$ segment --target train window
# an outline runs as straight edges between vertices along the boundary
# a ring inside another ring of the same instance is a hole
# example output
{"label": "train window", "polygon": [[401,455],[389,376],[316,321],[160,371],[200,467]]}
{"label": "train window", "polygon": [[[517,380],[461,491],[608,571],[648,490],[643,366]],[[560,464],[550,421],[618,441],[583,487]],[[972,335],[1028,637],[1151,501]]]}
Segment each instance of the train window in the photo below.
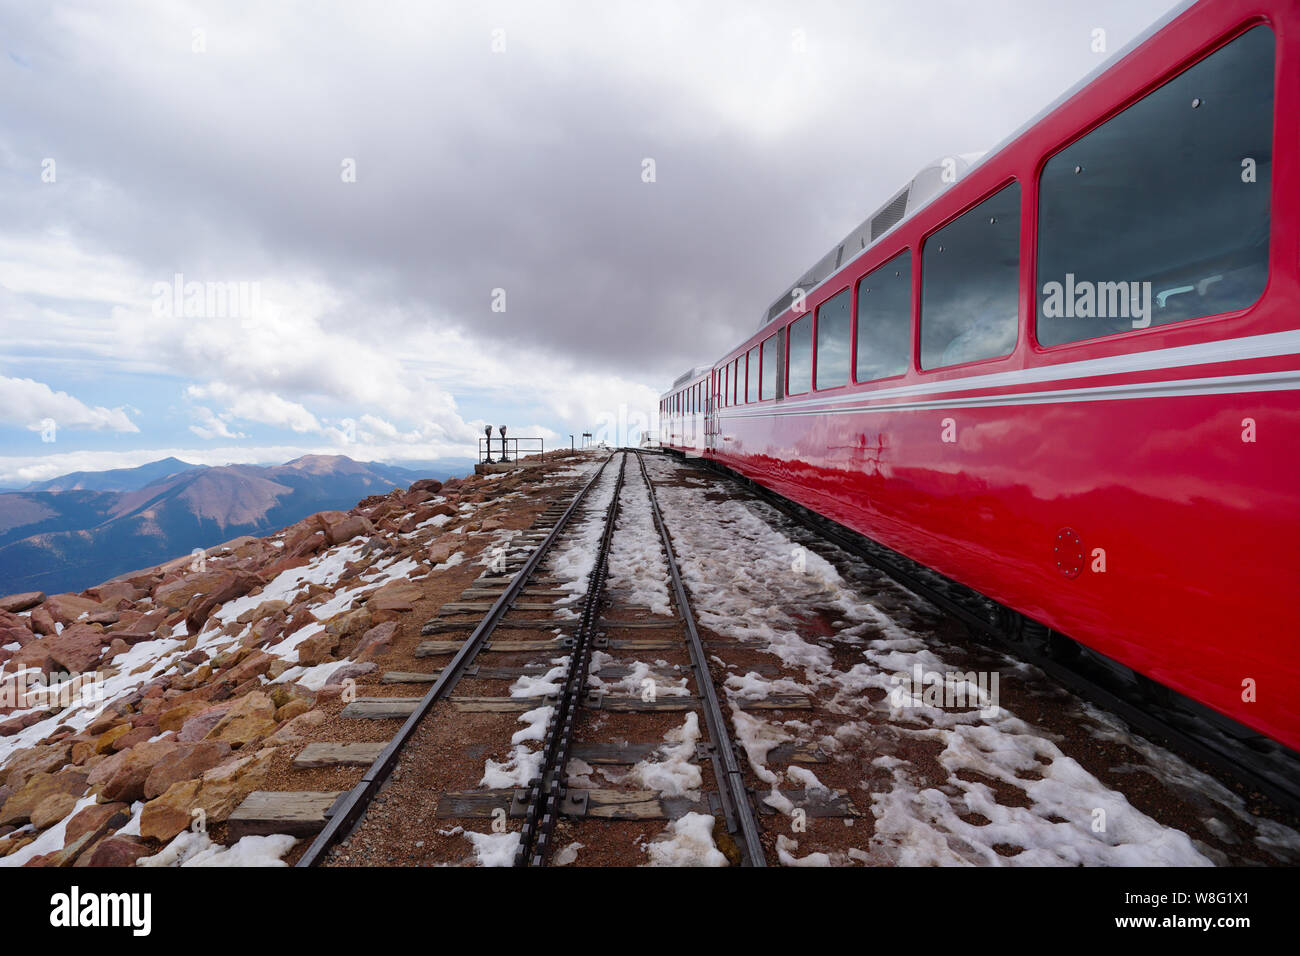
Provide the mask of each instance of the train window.
{"label": "train window", "polygon": [[799,394],[809,391],[812,371],[812,314],[805,314],[789,326],[786,394]]}
{"label": "train window", "polygon": [[733,376],[733,364],[729,363],[725,366],[724,375],[724,380],[723,405],[728,407],[731,403],[732,386]]}
{"label": "train window", "polygon": [[848,384],[851,359],[851,302],[849,289],[845,289],[821,305],[817,310],[816,337],[817,341],[815,383],[816,389],[826,389]]}
{"label": "train window", "polygon": [[930,236],[923,247],[921,313],[921,368],[931,369],[1011,354],[1015,345],[1018,325],[1018,304],[1020,184],[1012,183]]}
{"label": "train window", "polygon": [[911,250],[894,258],[863,278],[859,284],[857,304],[857,349],[855,375],[856,381],[863,382],[904,374],[910,363],[911,339]]}
{"label": "train window", "polygon": [[775,398],[778,372],[777,351],[777,336],[771,335],[763,342],[761,348],[761,387],[760,398],[765,400]]}
{"label": "train window", "polygon": [[734,399],[736,404],[740,404],[744,401],[745,389],[745,369],[744,358],[742,357],[735,360],[736,374],[734,381]]}
{"label": "train window", "polygon": [[1274,84],[1274,35],[1267,26],[1255,26],[1048,160],[1040,177],[1037,337],[1043,345],[1054,345],[1247,308],[1261,296],[1268,278]]}
{"label": "train window", "polygon": [[757,402],[759,398],[760,358],[759,346],[749,349],[747,361],[748,372],[746,402]]}

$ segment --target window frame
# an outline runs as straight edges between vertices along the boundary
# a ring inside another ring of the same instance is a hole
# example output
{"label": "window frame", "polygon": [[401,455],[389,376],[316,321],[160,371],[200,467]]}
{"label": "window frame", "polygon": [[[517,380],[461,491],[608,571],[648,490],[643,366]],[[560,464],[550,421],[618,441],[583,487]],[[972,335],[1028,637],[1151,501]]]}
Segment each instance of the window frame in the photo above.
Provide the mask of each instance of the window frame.
{"label": "window frame", "polygon": [[[1028,266],[1038,267],[1033,249],[1026,255],[1026,242],[1031,238],[1036,242],[1036,228],[1031,234],[1030,229],[1036,225],[1037,195],[1032,196],[1032,203],[1026,200],[1025,185],[1020,175],[1009,173],[951,215],[928,230],[918,240],[914,254],[912,283],[913,295],[912,310],[913,332],[912,366],[919,375],[940,375],[954,371],[1010,362],[1026,344],[1024,305]],[[1007,354],[928,368],[924,367],[921,355],[922,347],[925,263],[924,256],[925,248],[940,232],[1013,184],[1020,187],[1018,215],[1017,311],[1016,340]],[[1032,223],[1025,221],[1031,204],[1034,215]]]}
{"label": "window frame", "polygon": [[1042,344],[1037,335],[1039,315],[1038,277],[1039,227],[1042,174],[1051,160],[1255,28],[1263,26],[1271,31],[1274,41],[1273,114],[1272,143],[1275,159],[1284,134],[1279,106],[1283,101],[1282,51],[1275,22],[1267,18],[1250,17],[1215,38],[1132,94],[1115,103],[1049,147],[1036,159],[1033,169],[1033,217],[1024,227],[1028,234],[1032,271],[1027,280],[1029,305],[1025,343],[1032,355],[1050,356],[1069,349],[1094,350],[1117,346],[1115,355],[1168,347],[1157,344],[1136,348],[1129,347],[1132,342],[1163,335],[1196,337],[1196,331],[1230,321],[1238,321],[1257,310],[1268,300],[1276,278],[1280,250],[1278,238],[1280,177],[1274,173],[1270,181],[1268,249],[1268,276],[1258,298],[1245,308],[1136,329],[1129,329],[1104,335],[1054,344]]}
{"label": "window frame", "polygon": [[[811,379],[809,393],[819,393],[830,392],[856,384],[853,377],[853,373],[856,362],[856,332],[855,285],[850,284],[823,298],[813,310]],[[817,385],[820,350],[819,338],[822,309],[834,299],[846,292],[849,296],[849,366],[846,381],[837,385],[821,387]]]}
{"label": "window frame", "polygon": [[[911,244],[906,244],[880,263],[857,278],[852,286],[852,340],[851,383],[855,385],[865,385],[905,378],[909,373],[920,371],[919,358],[919,298],[915,288],[919,277],[919,270],[916,266],[918,259],[917,253]],[[860,286],[878,272],[887,267],[904,256],[909,256],[908,301],[907,314],[908,318],[907,355],[906,366],[903,371],[894,375],[868,379],[857,378],[860,310]]]}
{"label": "window frame", "polygon": [[[785,397],[810,395],[814,393],[813,383],[815,379],[815,310],[805,310],[785,325],[783,332],[785,339],[785,359],[782,373],[784,377],[784,386],[783,393]],[[791,357],[790,342],[794,326],[804,319],[809,319],[809,379],[807,387],[795,392],[790,390],[790,379]]]}

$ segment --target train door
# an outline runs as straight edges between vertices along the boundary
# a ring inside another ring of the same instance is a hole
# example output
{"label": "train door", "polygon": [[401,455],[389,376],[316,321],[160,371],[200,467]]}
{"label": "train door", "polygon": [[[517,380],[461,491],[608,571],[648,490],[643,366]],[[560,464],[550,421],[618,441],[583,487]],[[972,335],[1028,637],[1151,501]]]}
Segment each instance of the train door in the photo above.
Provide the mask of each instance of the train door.
{"label": "train door", "polygon": [[710,373],[705,401],[705,453],[711,453],[716,449],[717,439],[717,401],[720,390],[719,385],[719,371],[715,369]]}

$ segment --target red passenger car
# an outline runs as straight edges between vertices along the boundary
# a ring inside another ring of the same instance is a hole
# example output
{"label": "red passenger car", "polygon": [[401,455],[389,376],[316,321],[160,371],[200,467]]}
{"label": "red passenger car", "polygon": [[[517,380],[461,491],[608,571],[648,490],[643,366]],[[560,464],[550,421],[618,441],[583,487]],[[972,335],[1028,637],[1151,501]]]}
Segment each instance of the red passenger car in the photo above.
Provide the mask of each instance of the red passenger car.
{"label": "red passenger car", "polygon": [[702,375],[685,375],[660,404],[664,447],[703,455],[1293,749],[1300,749],[1300,629],[1294,602],[1300,590],[1300,234],[1299,229],[1300,1],[1208,0],[1182,7],[993,151],[978,157],[948,156],[927,169],[776,300],[756,332]]}

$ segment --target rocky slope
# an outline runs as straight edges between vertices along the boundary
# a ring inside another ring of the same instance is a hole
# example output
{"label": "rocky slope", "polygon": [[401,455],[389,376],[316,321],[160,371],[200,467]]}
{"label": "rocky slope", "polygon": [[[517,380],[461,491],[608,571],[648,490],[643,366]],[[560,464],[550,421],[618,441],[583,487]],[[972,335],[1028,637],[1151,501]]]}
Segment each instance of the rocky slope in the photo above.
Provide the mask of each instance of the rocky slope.
{"label": "rocky slope", "polygon": [[277,748],[297,743],[325,718],[319,706],[338,697],[346,681],[374,669],[425,581],[476,553],[500,522],[488,516],[525,480],[524,473],[440,482],[431,479],[362,500],[353,510],[315,513],[266,538],[241,537],[209,550],[200,560],[185,557],[72,594],[26,593],[0,598],[0,865],[129,865],[180,839],[157,863],[224,852],[243,863],[268,850],[272,860],[294,842],[264,838],[238,852],[209,843],[208,826],[220,838],[221,824],[246,795],[264,784]]}

